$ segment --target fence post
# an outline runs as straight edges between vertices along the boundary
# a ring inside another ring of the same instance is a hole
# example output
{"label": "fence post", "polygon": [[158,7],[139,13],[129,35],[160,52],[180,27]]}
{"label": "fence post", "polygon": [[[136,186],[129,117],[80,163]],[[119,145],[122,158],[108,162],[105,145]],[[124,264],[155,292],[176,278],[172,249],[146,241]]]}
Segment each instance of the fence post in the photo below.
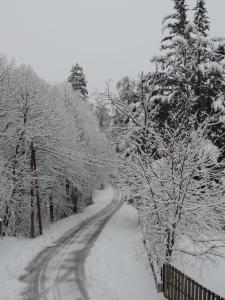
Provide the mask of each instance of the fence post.
{"label": "fence post", "polygon": [[162,278],[163,282],[163,289],[164,295],[167,299],[168,295],[168,266],[169,265],[165,264],[163,266]]}
{"label": "fence post", "polygon": [[[196,286],[195,281],[191,280],[192,284],[190,285],[192,285],[191,298],[192,300],[196,299],[194,298],[195,296],[195,292]],[[210,300],[210,299],[209,298],[209,300]]]}

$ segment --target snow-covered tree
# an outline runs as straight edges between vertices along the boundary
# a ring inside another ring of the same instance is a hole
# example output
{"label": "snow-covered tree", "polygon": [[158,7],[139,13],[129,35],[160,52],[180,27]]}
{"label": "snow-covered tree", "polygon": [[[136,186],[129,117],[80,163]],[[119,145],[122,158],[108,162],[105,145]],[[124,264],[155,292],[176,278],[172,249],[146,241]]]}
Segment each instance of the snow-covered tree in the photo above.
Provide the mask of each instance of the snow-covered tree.
{"label": "snow-covered tree", "polygon": [[198,32],[203,36],[207,37],[210,27],[210,23],[207,11],[205,0],[197,0],[196,7],[195,5],[194,12],[195,10],[194,19],[194,23],[196,27],[197,32]]}
{"label": "snow-covered tree", "polygon": [[0,72],[1,76],[0,89],[1,100],[0,105],[0,140],[1,146],[0,155],[1,159],[0,170],[0,177],[1,199],[0,214],[4,222],[4,232],[8,234],[21,235],[35,237],[42,233],[43,229],[49,221],[53,221],[77,212],[90,203],[94,177],[105,178],[109,172],[107,162],[112,154],[106,136],[100,131],[96,117],[86,102],[81,101],[81,96],[77,95],[68,84],[53,86],[47,84],[37,76],[31,68],[24,65],[18,67],[9,63],[3,56],[0,62]]}
{"label": "snow-covered tree", "polygon": [[[197,129],[192,125],[196,123],[190,121],[187,129],[187,122],[180,122],[180,126],[175,129],[167,128],[163,135],[159,130],[150,130],[147,143],[151,146],[153,144],[157,145],[157,153],[145,153],[127,160],[121,167],[124,180],[132,190],[132,195],[139,213],[144,235],[147,250],[151,261],[156,261],[161,266],[166,261],[171,261],[178,251],[200,257],[213,256],[218,254],[218,250],[224,242],[224,234],[223,236],[225,204],[223,197],[225,191],[224,180],[224,174],[225,160],[219,160],[220,151],[208,138],[208,133],[212,124],[210,119],[201,124]],[[181,243],[185,241],[190,243],[188,249]]]}
{"label": "snow-covered tree", "polygon": [[[9,182],[12,181],[12,189],[5,208],[4,220],[4,224],[7,229],[9,223],[9,219],[13,217],[15,226],[14,231],[14,235],[25,229],[29,224],[26,219],[21,217],[22,212],[28,215],[31,210],[31,218],[33,225],[32,236],[35,236],[35,219],[38,219],[37,223],[38,231],[42,234],[42,229],[40,207],[39,187],[35,172],[37,163],[36,162],[34,146],[34,138],[39,137],[39,130],[42,126],[41,117],[42,110],[40,100],[42,97],[42,82],[30,68],[23,65],[18,68],[13,69],[8,79],[5,97],[10,101],[11,115],[10,126],[5,137],[3,147],[5,147],[4,152],[7,163]],[[31,193],[31,201],[28,200]]]}
{"label": "snow-covered tree", "polygon": [[95,106],[94,111],[99,123],[99,127],[105,132],[107,131],[110,125],[112,117],[111,117],[110,113],[110,109],[107,104],[108,103],[104,103],[104,102],[100,97],[96,99],[96,103]]}
{"label": "snow-covered tree", "polygon": [[179,35],[184,36],[185,34],[186,27],[188,22],[187,19],[187,9],[186,0],[173,0],[175,13],[168,18],[174,19],[174,23],[170,25],[171,33],[173,33],[175,35]]}
{"label": "snow-covered tree", "polygon": [[83,72],[83,68],[77,63],[72,67],[70,76],[68,77],[68,81],[72,86],[73,90],[81,95],[83,99],[87,99],[86,98],[88,94],[87,88],[87,84],[84,73]]}
{"label": "snow-covered tree", "polygon": [[[156,66],[158,84],[153,96],[150,100],[153,120],[162,126],[167,123],[172,126],[176,126],[170,117],[178,114],[188,115],[190,116],[198,112],[198,121],[204,120],[204,116],[208,114],[215,115],[220,111],[222,114],[223,108],[224,82],[225,69],[224,68],[224,50],[223,39],[210,39],[208,35],[209,24],[206,7],[204,1],[198,1],[195,8],[195,13],[193,22],[189,21],[185,15],[186,7],[184,1],[179,1],[174,4],[175,13],[164,19],[163,26],[163,31],[165,35],[162,41],[160,55],[154,57],[152,61]],[[178,26],[179,22],[186,26]],[[218,102],[221,105],[217,106]]]}
{"label": "snow-covered tree", "polygon": [[[131,189],[131,200],[137,205],[142,223],[148,251],[152,261],[157,261],[160,265],[164,262],[171,260],[175,251],[181,251],[198,256],[215,255],[218,249],[214,238],[216,234],[219,241],[224,222],[224,202],[222,198],[224,191],[223,179],[224,161],[224,137],[224,86],[223,39],[212,39],[208,38],[207,19],[207,11],[199,8],[205,2],[197,3],[194,22],[190,22],[187,17],[187,7],[184,1],[174,1],[174,7],[175,13],[164,19],[163,28],[166,35],[162,40],[161,53],[151,61],[155,64],[155,71],[141,76],[134,84],[134,93],[128,93],[126,87],[131,85],[122,85],[121,92],[116,97],[108,92],[108,97],[119,114],[115,115],[114,123],[118,117],[120,121],[117,132],[123,163],[121,162],[121,173],[124,177],[124,181]],[[185,239],[191,241],[194,251],[187,251],[179,242]]]}

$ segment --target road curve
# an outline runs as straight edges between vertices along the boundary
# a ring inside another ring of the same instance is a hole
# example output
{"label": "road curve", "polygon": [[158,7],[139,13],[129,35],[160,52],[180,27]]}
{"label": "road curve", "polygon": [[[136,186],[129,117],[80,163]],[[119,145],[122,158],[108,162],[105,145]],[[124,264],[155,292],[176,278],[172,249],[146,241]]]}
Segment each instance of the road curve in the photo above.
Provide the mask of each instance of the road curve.
{"label": "road curve", "polygon": [[121,206],[122,202],[117,199],[115,196],[113,200],[108,206],[92,217],[83,222],[69,231],[59,239],[55,243],[53,246],[46,248],[35,257],[26,270],[27,271],[25,276],[20,279],[28,285],[22,296],[22,299],[27,300],[89,300],[88,291],[86,286],[85,271],[85,261],[90,251],[99,235],[107,222]]}

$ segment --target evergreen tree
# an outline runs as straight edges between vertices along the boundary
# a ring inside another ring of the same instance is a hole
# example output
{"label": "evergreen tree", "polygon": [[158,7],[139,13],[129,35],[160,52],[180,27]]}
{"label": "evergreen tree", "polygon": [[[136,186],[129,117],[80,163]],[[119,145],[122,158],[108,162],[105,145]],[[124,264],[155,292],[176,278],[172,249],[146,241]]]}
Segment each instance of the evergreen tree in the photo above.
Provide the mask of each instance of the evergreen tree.
{"label": "evergreen tree", "polygon": [[224,79],[225,71],[222,62],[224,55],[224,45],[219,38],[219,44],[217,39],[209,39],[208,34],[210,27],[210,22],[207,13],[205,0],[198,0],[194,9],[195,13],[194,18],[195,32],[192,36],[193,46],[193,61],[194,61],[192,70],[193,74],[192,88],[193,88],[195,98],[195,102],[193,108],[193,112],[197,112],[200,123],[205,114],[215,115],[219,111],[221,112],[222,105],[218,108],[218,101],[221,103],[225,90]]}
{"label": "evergreen tree", "polygon": [[174,115],[191,115],[197,113],[198,117],[198,122],[200,122],[205,118],[206,114],[215,115],[224,108],[220,101],[224,102],[223,97],[225,91],[224,84],[224,79],[225,71],[222,62],[224,58],[224,47],[222,39],[217,40],[208,38],[209,24],[209,20],[206,7],[204,0],[198,0],[195,8],[194,23],[188,22],[187,15],[187,7],[184,1],[174,1],[174,5],[175,13],[169,16],[164,19],[163,28],[167,35],[162,39],[161,55],[154,58],[153,61],[157,67],[157,74],[158,84],[154,96],[151,100],[152,108],[152,116],[154,121],[162,125],[167,123],[171,126],[177,126],[174,122]]}
{"label": "evergreen tree", "polygon": [[[161,43],[161,54],[153,58],[152,62],[157,66],[157,75],[153,74],[153,79],[156,75],[158,84],[155,87],[155,91],[151,96],[151,101],[152,116],[153,120],[161,125],[165,124],[165,122],[171,124],[175,114],[181,112],[185,114],[188,108],[187,101],[191,98],[189,85],[192,74],[191,65],[192,59],[190,50],[192,45],[190,37],[191,35],[192,27],[187,17],[187,13],[188,9],[185,0],[173,0],[174,4],[174,13],[166,17],[163,22],[163,28],[164,36]],[[152,81],[151,75],[149,78]]]}
{"label": "evergreen tree", "polygon": [[195,8],[194,9],[195,12],[194,17],[194,23],[198,32],[202,35],[202,36],[207,37],[209,29],[210,29],[210,24],[209,19],[207,13],[206,5],[205,0],[197,0],[197,3]]}
{"label": "evergreen tree", "polygon": [[72,67],[70,76],[68,78],[68,82],[71,84],[74,91],[80,93],[81,95],[84,99],[87,97],[88,93],[87,88],[87,84],[84,73],[83,74],[83,69],[77,62],[76,65]]}
{"label": "evergreen tree", "polygon": [[171,41],[172,38],[179,35],[183,37],[187,36],[186,35],[186,27],[188,23],[187,17],[187,13],[188,9],[187,10],[186,0],[172,0],[174,3],[174,13],[168,15],[164,18],[163,23],[163,31],[168,31],[167,36],[164,37],[162,41],[162,48],[167,49],[165,48],[170,48],[169,45],[164,44],[164,42]]}
{"label": "evergreen tree", "polygon": [[187,9],[186,0],[174,0],[174,2],[175,16],[176,20],[174,24],[173,30],[175,34],[185,35],[185,30],[188,22],[187,19]]}

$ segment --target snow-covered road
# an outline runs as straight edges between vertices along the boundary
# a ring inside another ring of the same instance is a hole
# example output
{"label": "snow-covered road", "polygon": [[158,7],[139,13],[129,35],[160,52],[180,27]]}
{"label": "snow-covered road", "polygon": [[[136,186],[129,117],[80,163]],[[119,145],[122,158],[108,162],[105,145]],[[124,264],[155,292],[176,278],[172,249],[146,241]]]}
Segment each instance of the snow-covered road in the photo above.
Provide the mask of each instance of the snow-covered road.
{"label": "snow-covered road", "polygon": [[56,241],[54,245],[46,248],[40,253],[36,257],[30,264],[27,270],[27,274],[22,278],[27,284],[27,288],[24,293],[23,300],[85,300],[89,299],[88,292],[86,286],[85,269],[84,265],[87,257],[96,240],[107,222],[116,211],[121,207],[121,203],[115,193],[115,196],[112,202],[105,208],[93,216],[72,229]]}
{"label": "snow-covered road", "polygon": [[143,243],[143,238],[141,229],[138,223],[138,215],[136,210],[130,205],[124,203],[120,210],[111,218],[107,224],[91,250],[85,265],[86,269],[88,289],[90,296],[90,300],[163,300],[165,299],[162,293],[157,293],[153,276],[149,264],[147,255]]}

